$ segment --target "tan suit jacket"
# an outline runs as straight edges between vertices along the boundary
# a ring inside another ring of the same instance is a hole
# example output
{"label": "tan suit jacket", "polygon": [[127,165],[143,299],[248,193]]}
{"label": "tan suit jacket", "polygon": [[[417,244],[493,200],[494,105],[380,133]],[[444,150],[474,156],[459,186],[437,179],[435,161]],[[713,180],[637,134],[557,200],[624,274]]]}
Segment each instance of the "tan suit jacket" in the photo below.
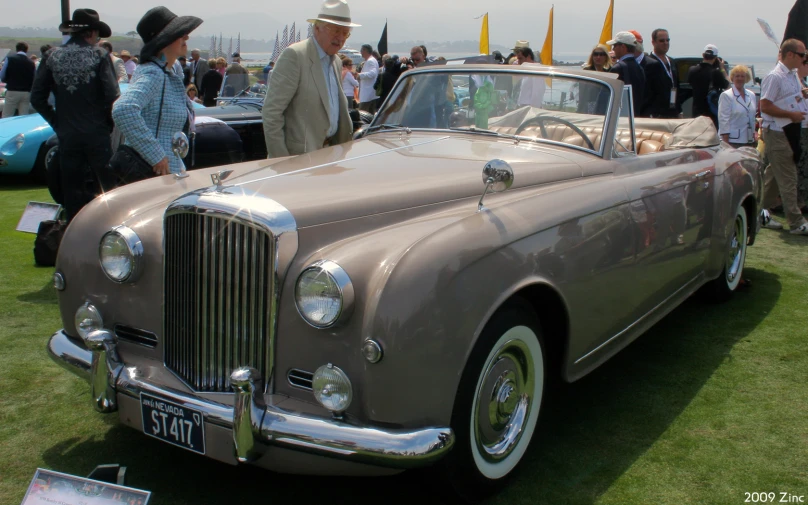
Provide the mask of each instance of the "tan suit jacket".
{"label": "tan suit jacket", "polygon": [[[304,41],[289,46],[278,59],[270,75],[270,81],[263,108],[263,124],[268,158],[302,154],[320,149],[324,146],[329,128],[329,98],[325,78],[314,40],[310,38]],[[329,140],[329,145],[335,145],[349,141],[352,135],[352,124],[348,111],[347,100],[340,86],[337,94],[340,101],[337,133]],[[335,57],[332,65],[338,87],[341,82],[339,58]]]}

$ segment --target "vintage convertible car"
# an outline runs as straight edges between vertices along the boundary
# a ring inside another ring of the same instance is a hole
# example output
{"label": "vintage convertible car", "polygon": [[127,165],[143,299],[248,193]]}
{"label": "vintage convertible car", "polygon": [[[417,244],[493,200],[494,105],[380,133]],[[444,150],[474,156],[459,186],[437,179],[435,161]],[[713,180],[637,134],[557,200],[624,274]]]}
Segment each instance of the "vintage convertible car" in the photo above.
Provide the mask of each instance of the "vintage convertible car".
{"label": "vintage convertible car", "polygon": [[[400,79],[373,122],[357,140],[304,155],[197,170],[184,179],[161,177],[114,190],[87,205],[69,226],[62,242],[54,275],[63,325],[49,340],[48,351],[55,361],[90,382],[92,406],[100,412],[117,412],[122,423],[165,442],[231,464],[250,463],[281,472],[377,476],[437,463],[458,491],[473,498],[498,487],[522,459],[534,434],[550,374],[572,382],[588,374],[701,288],[708,297],[723,301],[740,285],[747,248],[759,228],[760,162],[755,152],[720,144],[710,120],[633,120],[630,89],[608,74],[541,66],[445,65],[413,70]],[[447,85],[468,82],[470,110],[448,127]],[[574,101],[559,92],[575,85]]]}

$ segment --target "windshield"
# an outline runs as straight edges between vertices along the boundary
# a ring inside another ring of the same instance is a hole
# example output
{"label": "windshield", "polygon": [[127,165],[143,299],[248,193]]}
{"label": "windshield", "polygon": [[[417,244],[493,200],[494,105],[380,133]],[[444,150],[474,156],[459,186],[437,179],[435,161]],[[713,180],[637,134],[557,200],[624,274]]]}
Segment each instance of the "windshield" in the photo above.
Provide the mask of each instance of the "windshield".
{"label": "windshield", "polygon": [[520,71],[518,69],[485,72],[457,69],[449,69],[424,73],[404,74],[374,120],[373,125],[387,124],[417,129],[459,129],[491,132],[533,140],[558,142],[597,152],[601,151],[600,140],[611,101],[611,88],[601,82],[581,77],[544,75],[532,72]]}

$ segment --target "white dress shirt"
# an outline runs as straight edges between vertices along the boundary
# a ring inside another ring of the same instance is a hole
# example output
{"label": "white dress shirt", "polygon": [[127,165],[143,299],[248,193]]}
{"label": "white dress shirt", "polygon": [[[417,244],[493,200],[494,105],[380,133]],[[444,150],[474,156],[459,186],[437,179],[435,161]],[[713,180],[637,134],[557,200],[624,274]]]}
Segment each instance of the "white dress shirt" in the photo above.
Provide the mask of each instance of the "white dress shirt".
{"label": "white dress shirt", "polygon": [[363,66],[362,71],[359,75],[359,81],[360,85],[359,98],[360,103],[370,102],[376,99],[377,97],[374,87],[379,71],[378,63],[374,57],[370,56],[365,62]]}
{"label": "white dress shirt", "polygon": [[756,109],[755,95],[750,90],[744,89],[742,94],[734,85],[729,89],[723,92],[719,99],[718,113],[719,135],[728,134],[730,143],[739,144],[746,144],[754,142],[754,133]]}
{"label": "white dress shirt", "polygon": [[[803,112],[808,111],[806,107],[805,101],[802,96],[800,81],[795,69],[790,71],[782,62],[778,62],[775,68],[764,78],[761,88],[761,100],[765,99],[771,101],[774,105],[784,109],[787,107],[783,104],[789,102],[796,102],[797,109]],[[763,127],[776,131],[782,132],[782,126],[778,125],[778,121],[772,116],[765,113],[761,113],[763,120]]]}

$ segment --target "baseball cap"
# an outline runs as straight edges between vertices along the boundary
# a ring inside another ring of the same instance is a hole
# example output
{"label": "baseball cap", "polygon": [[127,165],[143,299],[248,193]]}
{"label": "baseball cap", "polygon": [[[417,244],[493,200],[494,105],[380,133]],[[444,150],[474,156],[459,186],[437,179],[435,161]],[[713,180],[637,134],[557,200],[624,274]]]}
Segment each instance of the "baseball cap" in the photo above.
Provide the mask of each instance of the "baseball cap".
{"label": "baseball cap", "polygon": [[711,44],[707,44],[709,45],[706,45],[703,52],[712,56],[717,56],[718,54],[718,49],[715,45]]}
{"label": "baseball cap", "polygon": [[239,57],[240,59],[240,53],[236,52],[235,51],[232,55],[232,57]]}
{"label": "baseball cap", "polygon": [[613,40],[607,41],[606,44],[611,46],[619,43],[632,46],[636,44],[637,40],[635,36],[631,33],[627,31],[623,31],[616,34]]}

